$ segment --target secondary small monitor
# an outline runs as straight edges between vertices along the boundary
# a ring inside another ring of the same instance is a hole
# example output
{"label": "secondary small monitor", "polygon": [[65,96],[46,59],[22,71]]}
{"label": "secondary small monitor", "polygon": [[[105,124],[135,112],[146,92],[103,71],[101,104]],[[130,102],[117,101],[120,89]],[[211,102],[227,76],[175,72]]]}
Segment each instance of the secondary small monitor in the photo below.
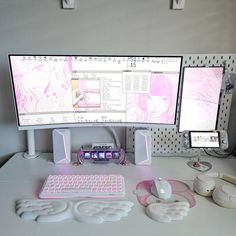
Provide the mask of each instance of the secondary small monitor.
{"label": "secondary small monitor", "polygon": [[159,124],[175,124],[176,118],[176,112],[180,73],[182,60],[182,56],[103,56],[91,55],[87,56],[81,55],[9,55],[9,59],[12,78],[13,92],[15,101],[18,125],[19,129],[58,127],[105,125],[118,126],[147,126]]}
{"label": "secondary small monitor", "polygon": [[218,111],[223,75],[224,67],[185,67],[184,70],[183,77],[182,92],[180,113],[179,126],[179,131],[181,132],[185,130],[215,130],[217,125]]}
{"label": "secondary small monitor", "polygon": [[189,134],[190,148],[220,148],[220,135],[219,131],[206,132],[202,131],[189,131]]}

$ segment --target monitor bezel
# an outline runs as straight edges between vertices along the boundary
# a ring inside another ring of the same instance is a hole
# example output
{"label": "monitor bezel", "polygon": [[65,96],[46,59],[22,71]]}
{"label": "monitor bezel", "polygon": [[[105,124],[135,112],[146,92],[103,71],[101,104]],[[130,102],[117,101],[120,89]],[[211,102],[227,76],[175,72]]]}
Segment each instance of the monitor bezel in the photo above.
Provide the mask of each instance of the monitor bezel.
{"label": "monitor bezel", "polygon": [[[178,122],[176,122],[177,128],[179,133],[183,133],[182,132],[187,129],[180,129],[181,115],[182,106],[183,94],[183,88],[185,76],[185,70],[191,68],[221,68],[223,69],[222,76],[222,82],[223,84],[225,70],[225,66],[223,65],[218,65],[206,66],[202,65],[204,66],[183,66],[182,71],[182,75],[180,89],[179,93],[180,95],[179,109],[179,113]],[[219,118],[220,104],[221,95],[222,95],[220,90],[219,98],[218,99],[218,103],[217,114],[215,123],[214,127],[209,130],[217,130],[218,122]],[[198,130],[194,129],[189,128],[188,130],[194,130],[199,131]],[[199,129],[200,132],[202,129]]]}
{"label": "monitor bezel", "polygon": [[[42,129],[63,128],[86,127],[139,127],[150,128],[158,126],[168,125],[172,126],[176,126],[177,121],[178,103],[179,98],[182,70],[183,56],[179,55],[131,55],[119,54],[115,55],[109,54],[105,55],[99,54],[36,54],[38,53],[32,54],[27,54],[22,53],[18,54],[12,53],[14,54],[8,54],[8,58],[11,81],[11,87],[13,96],[15,113],[16,117],[17,124],[18,130],[27,130]],[[95,122],[65,123],[44,124],[30,125],[20,125],[19,115],[18,111],[16,98],[14,81],[12,68],[11,57],[14,56],[40,56],[45,57],[43,56],[68,57],[129,57],[133,58],[137,57],[162,58],[179,58],[180,60],[179,74],[177,92],[176,96],[175,113],[175,117],[173,123],[161,123],[127,122]]]}

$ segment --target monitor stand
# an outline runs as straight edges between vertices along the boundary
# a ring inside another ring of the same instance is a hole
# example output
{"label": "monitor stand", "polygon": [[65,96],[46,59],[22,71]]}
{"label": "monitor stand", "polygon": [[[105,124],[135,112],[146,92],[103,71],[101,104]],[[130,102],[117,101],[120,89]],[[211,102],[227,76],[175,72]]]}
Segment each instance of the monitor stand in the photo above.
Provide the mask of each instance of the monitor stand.
{"label": "monitor stand", "polygon": [[35,151],[35,139],[34,130],[27,130],[27,150],[28,148],[27,152],[25,152],[23,156],[24,156],[24,158],[28,159],[32,159],[37,157],[41,154]]}
{"label": "monitor stand", "polygon": [[202,161],[201,160],[202,156],[201,155],[201,151],[205,150],[201,148],[200,149],[199,147],[198,152],[197,160],[191,160],[187,162],[187,165],[196,170],[203,172],[205,172],[211,169],[212,168],[212,164],[210,162]]}

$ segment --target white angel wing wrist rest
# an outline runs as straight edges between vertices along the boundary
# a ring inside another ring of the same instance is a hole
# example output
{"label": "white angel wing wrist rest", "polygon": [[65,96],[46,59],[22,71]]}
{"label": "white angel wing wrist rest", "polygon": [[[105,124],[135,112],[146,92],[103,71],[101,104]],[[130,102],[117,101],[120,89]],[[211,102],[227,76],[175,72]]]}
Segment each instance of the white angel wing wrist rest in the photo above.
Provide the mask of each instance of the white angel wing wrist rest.
{"label": "white angel wing wrist rest", "polygon": [[129,201],[106,201],[94,200],[74,201],[76,202],[65,200],[36,200],[32,199],[28,200],[27,199],[16,201],[16,207],[15,205],[16,212],[22,219],[33,220],[37,222],[59,222],[68,219],[72,219],[81,222],[92,224],[99,224],[105,222],[114,221],[118,221],[123,218],[127,216],[134,204]]}

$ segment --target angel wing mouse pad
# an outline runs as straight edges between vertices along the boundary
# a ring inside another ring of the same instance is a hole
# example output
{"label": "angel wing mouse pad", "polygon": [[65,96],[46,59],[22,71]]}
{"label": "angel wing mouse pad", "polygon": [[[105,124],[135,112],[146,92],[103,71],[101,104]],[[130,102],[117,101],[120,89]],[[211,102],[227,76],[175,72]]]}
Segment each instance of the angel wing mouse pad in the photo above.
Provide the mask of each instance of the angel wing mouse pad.
{"label": "angel wing mouse pad", "polygon": [[[195,206],[196,205],[196,201],[193,193],[188,185],[180,181],[176,180],[167,180],[170,184],[172,188],[172,197],[165,201],[171,202],[182,201],[184,200],[188,202],[190,208]],[[152,180],[147,180],[141,182],[137,184],[135,194],[137,195],[137,199],[140,204],[146,207],[147,206],[151,203],[160,202],[161,200],[155,197],[151,192],[151,188],[153,183]]]}

